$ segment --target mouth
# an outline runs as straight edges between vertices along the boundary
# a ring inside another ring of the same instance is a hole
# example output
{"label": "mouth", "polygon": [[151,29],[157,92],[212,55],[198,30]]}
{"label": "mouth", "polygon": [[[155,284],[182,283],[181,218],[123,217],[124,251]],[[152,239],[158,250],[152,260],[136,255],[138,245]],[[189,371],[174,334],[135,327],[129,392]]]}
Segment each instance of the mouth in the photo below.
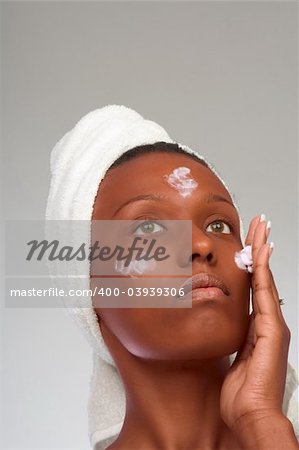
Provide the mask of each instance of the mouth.
{"label": "mouth", "polygon": [[182,284],[180,288],[184,289],[184,295],[180,298],[187,299],[185,300],[192,298],[192,301],[203,300],[217,300],[221,299],[226,298],[231,294],[225,283],[222,279],[214,275],[203,272],[196,274],[187,280]]}

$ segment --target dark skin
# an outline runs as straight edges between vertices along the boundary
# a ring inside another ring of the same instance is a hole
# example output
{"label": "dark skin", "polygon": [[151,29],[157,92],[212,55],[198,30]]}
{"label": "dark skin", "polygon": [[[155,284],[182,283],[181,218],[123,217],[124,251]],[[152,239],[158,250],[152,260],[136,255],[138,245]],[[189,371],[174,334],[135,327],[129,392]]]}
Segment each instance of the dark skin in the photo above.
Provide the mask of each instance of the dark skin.
{"label": "dark skin", "polygon": [[[281,408],[285,381],[290,334],[281,313],[278,294],[269,265],[270,255],[265,222],[260,222],[258,215],[251,221],[245,244],[252,245],[253,260],[255,269],[252,275],[238,268],[234,261],[234,253],[242,249],[238,214],[227,191],[218,178],[208,169],[186,155],[157,152],[139,156],[109,171],[102,182],[95,202],[92,220],[187,219],[192,221],[192,273],[209,272],[223,279],[230,292],[227,304],[213,301],[187,308],[139,308],[129,309],[95,308],[102,334],[118,368],[126,390],[127,401],[124,425],[118,437],[108,450],[244,449],[297,449],[298,445],[291,424],[283,414]],[[181,197],[180,192],[165,181],[164,175],[181,166],[190,168],[192,176],[199,184],[190,197]],[[168,198],[162,201],[146,200],[134,202],[120,208],[125,202],[140,194],[161,194]],[[211,192],[228,200],[206,203],[205,195]],[[239,351],[236,363],[230,368],[228,355]],[[250,288],[251,289],[255,316],[249,317]],[[212,225],[221,222],[220,231]]]}

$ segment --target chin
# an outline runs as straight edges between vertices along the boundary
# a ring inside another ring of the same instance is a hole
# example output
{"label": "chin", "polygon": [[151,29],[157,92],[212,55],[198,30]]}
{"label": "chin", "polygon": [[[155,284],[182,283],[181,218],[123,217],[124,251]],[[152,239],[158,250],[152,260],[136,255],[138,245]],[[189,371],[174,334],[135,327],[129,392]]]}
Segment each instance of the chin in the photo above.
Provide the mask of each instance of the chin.
{"label": "chin", "polygon": [[188,342],[193,344],[188,348],[185,347],[180,349],[180,354],[183,355],[181,359],[196,358],[194,359],[218,358],[225,357],[238,351],[242,346],[247,333],[246,329],[237,327],[221,327],[219,324],[218,328],[214,326],[210,331],[206,330],[198,336],[197,332],[197,339],[188,339]]}

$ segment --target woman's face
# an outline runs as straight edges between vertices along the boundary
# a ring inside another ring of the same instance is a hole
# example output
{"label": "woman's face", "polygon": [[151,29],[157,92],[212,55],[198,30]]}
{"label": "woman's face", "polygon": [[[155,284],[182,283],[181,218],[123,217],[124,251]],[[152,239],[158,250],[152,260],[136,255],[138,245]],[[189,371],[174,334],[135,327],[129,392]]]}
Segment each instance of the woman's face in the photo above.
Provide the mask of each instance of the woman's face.
{"label": "woman's face", "polygon": [[[198,302],[190,308],[94,308],[100,317],[100,326],[104,339],[116,362],[126,350],[139,357],[154,359],[195,359],[217,357],[231,354],[240,348],[248,328],[248,315],[250,291],[250,275],[237,267],[234,261],[234,254],[242,248],[239,225],[239,217],[229,194],[218,178],[210,170],[191,158],[182,154],[156,152],[138,156],[109,171],[102,182],[94,205],[93,220],[192,220],[192,275],[205,271],[222,279],[230,292],[225,301]],[[180,167],[190,168],[190,176],[195,181],[187,194],[180,183],[172,183],[165,177]],[[139,195],[159,195],[166,199],[129,201]],[[226,201],[217,200],[207,202],[208,193],[223,197]]]}

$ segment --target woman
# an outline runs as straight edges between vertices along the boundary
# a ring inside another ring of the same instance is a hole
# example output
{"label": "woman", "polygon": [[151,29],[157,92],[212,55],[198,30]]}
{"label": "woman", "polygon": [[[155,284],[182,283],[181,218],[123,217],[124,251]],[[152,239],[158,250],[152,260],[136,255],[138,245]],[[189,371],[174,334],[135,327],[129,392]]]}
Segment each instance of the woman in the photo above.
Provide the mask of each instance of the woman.
{"label": "woman", "polygon": [[[113,105],[99,110],[97,117],[90,115],[85,117],[70,134],[57,145],[52,157],[53,179],[47,209],[47,218],[144,221],[153,237],[153,226],[160,220],[192,220],[192,249],[189,259],[192,264],[192,275],[209,274],[221,280],[227,297],[226,301],[200,289],[201,301],[196,301],[199,290],[192,292],[193,308],[107,308],[98,306],[86,317],[82,309],[76,316],[88,331],[92,341],[103,347],[99,353],[101,364],[113,363],[126,391],[126,407],[124,420],[117,433],[102,434],[97,447],[113,450],[224,449],[299,449],[295,431],[283,408],[290,334],[282,315],[279,297],[269,265],[269,261],[272,249],[268,242],[270,228],[263,215],[252,218],[244,244],[252,249],[252,272],[242,269],[236,258],[243,248],[241,222],[237,208],[225,184],[209,163],[185,146],[174,143],[158,125],[144,119],[132,110]],[[77,169],[72,171],[69,163],[77,152],[88,176],[79,177]],[[92,396],[96,396],[97,383],[104,383],[99,374],[94,375],[90,402],[94,416],[102,413],[99,409],[96,413]],[[60,179],[64,182],[69,175],[72,187],[77,181],[77,189],[59,190]],[[76,207],[84,197],[88,204],[83,211]],[[56,216],[60,203],[64,204],[64,216]],[[250,291],[252,291],[253,313],[249,316]],[[239,352],[231,367],[229,356],[235,352]],[[143,195],[155,198],[132,201],[135,197]],[[106,406],[109,407],[109,392],[102,390],[106,396]],[[92,163],[93,169],[83,163],[88,159]],[[112,428],[115,418],[108,424]],[[149,230],[145,227],[142,235]]]}

